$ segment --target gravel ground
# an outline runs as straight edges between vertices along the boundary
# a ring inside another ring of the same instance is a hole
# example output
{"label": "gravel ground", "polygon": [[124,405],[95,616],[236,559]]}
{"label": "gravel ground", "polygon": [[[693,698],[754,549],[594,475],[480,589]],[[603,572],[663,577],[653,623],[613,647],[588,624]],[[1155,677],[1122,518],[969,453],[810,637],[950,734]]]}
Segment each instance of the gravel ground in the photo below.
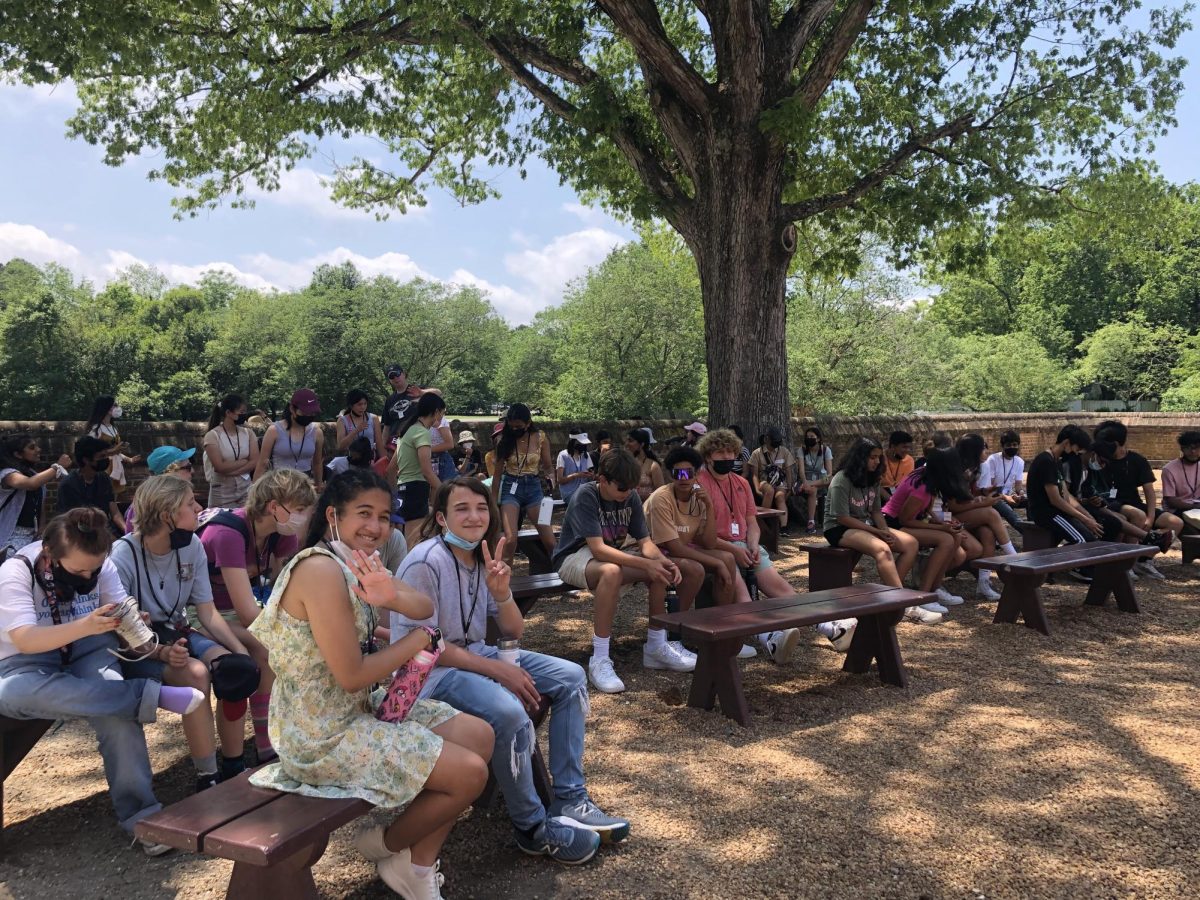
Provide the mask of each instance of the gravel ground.
{"label": "gravel ground", "polygon": [[[898,631],[911,682],[907,690],[882,686],[875,675],[847,676],[829,645],[810,631],[787,667],[755,659],[744,664],[745,689],[755,721],[749,729],[683,705],[689,676],[643,671],[639,662],[645,624],[645,590],[627,593],[616,627],[612,655],[629,689],[621,696],[593,696],[586,761],[591,793],[602,807],[633,820],[632,837],[582,868],[568,868],[517,853],[502,807],[471,812],[453,833],[443,855],[447,898],[631,897],[996,898],[1195,897],[1200,876],[1200,753],[1195,701],[1200,661],[1200,570],[1183,568],[1178,550],[1160,561],[1166,582],[1139,581],[1140,617],[1082,606],[1084,587],[1068,583],[1046,588],[1051,638],[1021,627],[991,625],[994,604],[976,603],[966,576],[949,585],[968,599],[939,626],[902,625]],[[153,861],[128,848],[113,820],[91,731],[75,721],[47,735],[5,784],[7,853],[0,862],[0,898],[221,898],[232,863],[178,852]],[[585,663],[590,649],[590,604],[586,595],[541,602],[531,613],[525,646]],[[392,897],[350,845],[357,823],[337,832],[315,872],[323,897]],[[147,729],[159,798],[168,804],[187,795],[194,780],[177,722],[168,720]],[[779,566],[802,589],[807,560],[786,537]]]}

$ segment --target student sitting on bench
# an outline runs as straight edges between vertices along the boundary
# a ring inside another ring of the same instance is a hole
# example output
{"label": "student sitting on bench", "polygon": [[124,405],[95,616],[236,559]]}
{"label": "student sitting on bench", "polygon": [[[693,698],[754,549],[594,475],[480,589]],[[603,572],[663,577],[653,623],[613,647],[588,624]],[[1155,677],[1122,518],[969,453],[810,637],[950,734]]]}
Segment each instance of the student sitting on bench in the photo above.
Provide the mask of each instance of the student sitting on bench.
{"label": "student sitting on bench", "polygon": [[[1062,464],[1066,457],[1084,452],[1091,448],[1091,439],[1083,429],[1074,425],[1066,425],[1059,431],[1055,444],[1035,457],[1030,463],[1026,481],[1028,497],[1028,514],[1031,521],[1043,528],[1050,530],[1057,540],[1072,543],[1084,543],[1098,539],[1104,532],[1103,526],[1071,493],[1064,478]],[[1090,568],[1073,570],[1071,576],[1086,583],[1091,581]]]}
{"label": "student sitting on bench", "polygon": [[998,490],[1000,498],[994,507],[998,514],[1014,529],[1019,529],[1021,521],[1016,514],[1015,508],[1023,505],[1023,494],[1025,462],[1020,456],[1020,434],[1013,430],[1007,430],[1000,437],[1001,451],[990,455],[982,465],[977,485],[981,491]]}
{"label": "student sitting on bench", "polygon": [[915,461],[912,455],[913,437],[905,431],[894,431],[889,435],[887,451],[884,457],[879,484],[882,499],[889,497],[897,485],[915,469]]}
{"label": "student sitting on bench", "polygon": [[[961,470],[970,488],[969,496],[965,498],[944,498],[945,508],[970,531],[981,546],[981,556],[989,557],[1000,553],[1013,556],[1017,553],[1003,520],[995,508],[1001,498],[994,487],[981,492],[976,480],[983,464],[987,449],[986,441],[979,434],[966,434],[955,444]],[[990,587],[991,570],[980,569],[977,576],[977,593],[986,599],[998,599],[998,594]]]}
{"label": "student sitting on bench", "polygon": [[1200,533],[1200,431],[1185,431],[1179,435],[1180,457],[1166,464],[1161,473],[1164,506],[1183,520],[1186,531],[1190,534]]}
{"label": "student sitting on bench", "polygon": [[[562,581],[575,587],[592,591],[594,598],[593,653],[588,665],[589,680],[596,689],[607,694],[625,691],[624,682],[616,675],[609,654],[612,625],[623,584],[647,583],[651,615],[665,612],[666,586],[680,583],[682,576],[677,565],[665,557],[650,538],[640,499],[635,492],[642,474],[638,463],[626,449],[608,450],[599,460],[596,480],[582,485],[570,499],[552,561]],[[666,642],[666,631],[650,628],[643,658],[671,659],[673,671],[693,671],[696,663],[676,655]],[[621,549],[629,539],[638,545],[628,550]]]}

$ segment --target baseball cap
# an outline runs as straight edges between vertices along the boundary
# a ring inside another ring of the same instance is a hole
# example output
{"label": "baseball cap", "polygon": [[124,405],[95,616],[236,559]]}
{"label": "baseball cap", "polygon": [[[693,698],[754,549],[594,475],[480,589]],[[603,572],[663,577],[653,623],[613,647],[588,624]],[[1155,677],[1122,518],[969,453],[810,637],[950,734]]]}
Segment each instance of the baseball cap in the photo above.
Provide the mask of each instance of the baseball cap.
{"label": "baseball cap", "polygon": [[591,441],[586,432],[583,432],[575,434],[569,434],[569,439],[577,441],[581,444],[590,445]]}
{"label": "baseball cap", "polygon": [[385,377],[389,379],[397,375],[405,374],[406,370],[400,363],[394,363],[388,365],[385,369]]}
{"label": "baseball cap", "polygon": [[321,411],[319,400],[315,392],[308,388],[301,388],[294,392],[291,398],[291,403],[297,410],[300,415],[315,415]]}
{"label": "baseball cap", "polygon": [[468,430],[464,430],[459,433],[457,444],[461,444],[467,442],[473,442],[476,440],[472,431]]}
{"label": "baseball cap", "polygon": [[498,422],[493,428],[492,433],[493,439],[499,435],[503,432],[505,425],[503,422]]}
{"label": "baseball cap", "polygon": [[182,460],[190,459],[196,452],[195,448],[185,450],[169,445],[165,445],[156,448],[148,456],[146,461],[148,467],[153,474],[160,475],[172,464]]}
{"label": "baseball cap", "polygon": [[693,432],[701,436],[705,435],[707,432],[707,427],[702,423],[696,421],[686,426],[684,430]]}

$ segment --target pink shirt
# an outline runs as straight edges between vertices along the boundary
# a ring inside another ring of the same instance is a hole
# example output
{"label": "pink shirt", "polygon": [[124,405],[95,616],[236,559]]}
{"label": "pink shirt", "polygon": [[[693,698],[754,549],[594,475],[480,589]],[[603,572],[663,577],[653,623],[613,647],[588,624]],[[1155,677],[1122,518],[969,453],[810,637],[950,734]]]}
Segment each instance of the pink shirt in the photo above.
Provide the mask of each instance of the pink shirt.
{"label": "pink shirt", "polygon": [[744,478],[735,474],[728,475],[723,481],[719,481],[706,469],[701,469],[697,477],[699,482],[712,498],[715,516],[717,538],[727,541],[746,542],[748,523],[756,519],[756,506],[750,486]]}
{"label": "pink shirt", "polygon": [[[218,569],[225,567],[246,569],[252,581],[259,573],[260,558],[256,557],[254,543],[250,542],[249,550],[244,536],[233,528],[218,524],[209,524],[203,529],[200,538],[210,564]],[[299,537],[279,535],[269,559],[264,552],[260,559],[268,574],[277,573],[282,567],[282,562],[297,552]],[[219,610],[233,610],[232,601],[221,576],[212,575],[211,582],[214,603]],[[244,508],[231,511],[234,515],[244,520],[246,516]]]}
{"label": "pink shirt", "polygon": [[1182,458],[1176,458],[1165,465],[1161,471],[1162,496],[1185,500],[1200,500],[1200,463],[1185,466]]}
{"label": "pink shirt", "polygon": [[928,511],[934,498],[923,483],[918,485],[917,481],[921,476],[921,470],[917,470],[900,481],[891,496],[881,509],[884,514],[899,519],[902,511],[909,498],[914,496],[922,501],[922,505],[918,511],[917,516],[924,516]]}

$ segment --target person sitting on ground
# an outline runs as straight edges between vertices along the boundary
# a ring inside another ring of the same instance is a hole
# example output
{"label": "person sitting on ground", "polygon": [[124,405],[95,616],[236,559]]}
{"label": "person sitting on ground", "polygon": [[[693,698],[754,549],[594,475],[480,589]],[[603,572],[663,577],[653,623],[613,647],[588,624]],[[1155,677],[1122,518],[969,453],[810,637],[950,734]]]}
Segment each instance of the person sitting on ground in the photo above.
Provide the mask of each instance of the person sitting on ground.
{"label": "person sitting on ground", "polygon": [[436,701],[417,699],[401,722],[382,721],[374,715],[382,696],[371,691],[421,651],[441,644],[437,629],[418,628],[401,640],[376,650],[372,638],[378,618],[396,611],[417,621],[433,614],[433,601],[394,578],[376,554],[391,534],[392,497],[388,483],[369,470],[352,469],[331,479],[311,520],[304,547],[282,571],[265,608],[250,629],[269,650],[276,676],[270,711],[270,737],[280,756],[277,762],[256,771],[250,780],[254,786],[328,798],[360,798],[379,808],[405,810],[387,827],[374,827],[359,835],[355,846],[373,863],[385,884],[405,898],[440,898],[437,855],[452,826],[485,786],[494,739],[488,723]]}
{"label": "person sitting on ground", "polygon": [[[772,565],[768,553],[759,545],[760,533],[753,496],[748,482],[733,472],[733,465],[744,447],[731,429],[709,430],[697,447],[705,463],[697,479],[713,500],[718,548],[734,556],[743,580],[756,584],[761,598],[786,597],[797,592]],[[773,662],[784,664],[790,659],[800,635],[798,628],[759,633],[757,639]],[[853,619],[840,622],[822,624],[816,628],[837,647],[853,625]]]}
{"label": "person sitting on ground", "polygon": [[395,512],[403,518],[406,541],[411,545],[417,541],[422,521],[428,514],[429,497],[441,484],[432,456],[430,430],[444,416],[445,402],[438,393],[428,392],[421,395],[415,404],[409,406],[406,416],[395,428],[396,449],[385,476],[388,483],[396,485]]}
{"label": "person sitting on ground", "polygon": [[595,478],[591,459],[588,449],[591,443],[586,431],[576,428],[571,430],[566,448],[559,453],[557,458],[556,475],[561,499],[566,502],[585,483]]}
{"label": "person sitting on ground", "polygon": [[264,436],[254,475],[256,482],[269,469],[293,469],[304,473],[314,480],[314,491],[320,492],[324,476],[324,432],[316,420],[321,408],[318,397],[311,389],[301,388],[294,392],[281,420],[276,421]]}
{"label": "person sitting on ground", "polygon": [[[152,476],[169,475],[192,486],[194,473],[193,457],[196,451],[194,447],[185,450],[169,445],[164,445],[157,448],[148,455],[146,462]],[[125,534],[134,532],[137,506],[137,492],[127,508],[124,519]]]}
{"label": "person sitting on ground", "polygon": [[477,445],[473,432],[469,430],[461,430],[458,435],[457,445],[453,455],[457,476],[484,477],[486,473],[483,456]]}
{"label": "person sitting on ground", "polygon": [[64,454],[54,463],[40,471],[36,467],[40,457],[40,449],[37,442],[30,434],[21,433],[7,436],[0,445],[0,557],[5,550],[18,550],[38,539],[45,500],[45,485],[54,480],[66,478],[68,474],[67,467],[71,465],[71,456]]}
{"label": "person sitting on ground", "polygon": [[[214,606],[236,638],[246,649],[260,670],[260,684],[248,701],[258,762],[265,762],[276,755],[269,737],[267,718],[274,676],[265,647],[248,631],[270,595],[270,580],[297,551],[300,536],[306,527],[317,499],[310,481],[303,473],[288,469],[272,470],[252,485],[245,508],[223,511],[207,517],[197,531],[206,555]],[[218,700],[219,715],[217,720],[222,746],[239,747],[235,756],[221,755],[221,773],[225,779],[245,769],[241,747],[245,708]],[[217,641],[190,609],[189,625]]]}
{"label": "person sitting on ground", "polygon": [[[1066,425],[1058,432],[1055,444],[1038,454],[1030,463],[1026,476],[1027,508],[1029,519],[1039,526],[1050,531],[1057,541],[1080,544],[1098,539],[1104,532],[1103,526],[1069,491],[1061,467],[1064,457],[1091,449],[1091,439],[1083,429],[1075,425]],[[1072,575],[1079,580],[1090,581],[1090,569],[1082,569]]]}
{"label": "person sitting on ground", "polygon": [[986,493],[998,493],[999,499],[993,509],[1014,529],[1019,529],[1021,521],[1014,510],[1024,504],[1023,492],[1025,463],[1019,454],[1021,440],[1019,433],[1014,430],[1007,430],[1000,437],[1001,451],[990,455],[983,464],[977,483],[979,490]]}
{"label": "person sitting on ground", "polygon": [[[588,707],[586,673],[575,663],[523,649],[516,665],[500,659],[496,647],[485,644],[488,617],[494,618],[504,638],[521,639],[525,623],[510,589],[511,570],[498,551],[494,557],[487,545],[499,532],[498,511],[488,490],[475,478],[457,478],[440,486],[418,544],[405,560],[398,575],[407,586],[434,600],[434,613],[422,619],[392,612],[392,642],[422,628],[440,628],[447,647],[419,693],[422,698],[442,701],[463,712],[484,719],[492,728],[500,751],[492,760],[492,770],[509,811],[518,847],[528,855],[545,855],[565,864],[581,864],[594,856],[602,840],[621,841],[629,834],[629,822],[605,815],[588,797],[583,770],[585,720]],[[537,709],[542,694],[550,699],[549,762],[555,796],[547,810],[534,788],[532,757],[536,739],[530,713]]]}
{"label": "person sitting on ground", "polygon": [[329,461],[326,467],[326,476],[331,477],[352,468],[371,468],[376,463],[375,452],[369,440],[362,435],[353,440],[347,445],[345,455],[336,457]]}
{"label": "person sitting on ground", "polygon": [[237,507],[244,503],[258,461],[259,443],[254,431],[244,425],[248,421],[247,404],[238,394],[228,394],[215,404],[209,418],[207,431],[202,442],[204,450],[204,473],[209,484],[208,507]]}
{"label": "person sitting on ground", "polygon": [[805,430],[801,458],[803,466],[802,478],[798,478],[795,488],[796,495],[803,498],[807,521],[806,532],[811,535],[817,533],[816,515],[819,503],[826,495],[833,470],[833,454],[831,448],[824,444],[822,434],[819,428],[812,426]]}
{"label": "person sitting on ground", "polygon": [[760,446],[752,452],[749,462],[750,482],[761,502],[761,507],[783,511],[780,521],[780,530],[788,529],[787,500],[795,483],[796,461],[791,452],[784,444],[783,431],[771,425],[760,439]]}
{"label": "person sitting on ground", "polygon": [[[880,579],[884,584],[899,588],[916,561],[919,545],[914,537],[901,531],[890,528],[881,511],[880,496],[880,481],[884,464],[884,453],[879,443],[870,437],[859,437],[847,449],[830,484],[823,527],[824,535],[830,546],[852,549],[873,559]],[[914,606],[906,610],[906,617],[921,624],[932,624],[942,620],[940,614]]]}
{"label": "person sitting on ground", "polygon": [[[1117,446],[1115,458],[1107,464],[1111,481],[1116,490],[1116,499],[1120,505],[1119,512],[1134,525],[1142,529],[1171,531],[1173,541],[1183,531],[1183,520],[1171,512],[1166,512],[1157,506],[1155,480],[1152,467],[1144,456],[1126,447],[1128,433],[1125,424],[1115,421],[1106,421],[1098,425],[1094,433],[1094,440],[1112,440]],[[1150,559],[1142,559],[1135,564],[1134,571],[1161,581],[1163,576]]]}
{"label": "person sitting on ground", "polygon": [[[718,549],[717,542],[716,517],[712,497],[698,480],[704,459],[689,445],[682,443],[667,454],[664,462],[670,481],[652,494],[644,508],[652,541],[679,567],[683,577],[678,590],[679,612],[692,608],[706,572],[714,575],[714,600],[718,605],[751,601],[732,552]],[[677,640],[668,640],[668,644],[679,657],[694,664],[696,657]],[[738,658],[753,658],[757,653],[752,646],[744,645]],[[661,640],[661,634],[651,630],[648,634],[655,643]]]}
{"label": "person sitting on ground", "polygon": [[104,470],[113,483],[114,496],[120,495],[127,483],[126,467],[141,462],[141,457],[128,455],[130,451],[129,445],[121,440],[114,421],[122,417],[124,411],[112,396],[101,396],[94,401],[93,409],[84,427],[84,434],[102,442],[105,448],[100,458],[109,459],[109,466]]}
{"label": "person sitting on ground", "polygon": [[[18,719],[86,718],[96,732],[111,799],[120,825],[131,837],[136,822],[162,809],[153,792],[152,772],[141,724],[155,722],[158,709],[188,716],[204,702],[204,693],[189,687],[166,686],[150,678],[123,679],[115,653],[120,646],[115,632],[123,620],[113,614],[127,597],[114,563],[107,558],[112,539],[104,512],[85,506],[57,516],[46,525],[43,540],[30,543],[0,565],[0,715]],[[147,855],[157,856],[170,851],[170,846],[138,840]]]}
{"label": "person sitting on ground", "polygon": [[634,458],[638,465],[640,474],[637,489],[637,493],[643,504],[655,490],[665,484],[665,478],[660,461],[652,448],[653,438],[651,431],[645,428],[632,429],[626,436],[625,448]]}
{"label": "person sitting on ground", "polygon": [[908,432],[897,430],[889,434],[887,450],[884,457],[882,475],[879,483],[882,499],[888,498],[897,485],[915,469],[915,461],[912,456],[913,438]]}
{"label": "person sitting on ground", "polygon": [[[952,515],[954,521],[961,522],[981,546],[981,556],[988,557],[995,555],[997,550],[1004,555],[1013,555],[1017,553],[1003,520],[994,508],[1000,501],[999,495],[991,490],[981,494],[977,482],[988,448],[985,440],[980,434],[968,433],[957,441],[956,450],[962,475],[969,488],[968,496],[955,498],[943,497],[944,506]],[[977,574],[977,594],[989,600],[999,597],[990,582],[992,570],[980,569]]]}
{"label": "person sitting on ground", "polygon": [[[246,655],[246,650],[214,608],[205,550],[194,533],[200,508],[188,484],[166,475],[155,475],[142,482],[133,499],[138,511],[135,530],[116,541],[111,556],[125,590],[148,615],[160,645],[151,657],[121,664],[126,678],[151,678],[169,685],[195,688],[205,694],[206,702],[183,718],[183,727],[197,775],[196,792],[212,787],[219,781],[211,704],[207,701],[211,683],[210,668],[216,659],[233,653]],[[240,715],[237,730],[223,729],[222,754],[226,757],[240,757],[244,748]],[[214,640],[186,625],[189,606]]]}
{"label": "person sitting on ground", "polygon": [[56,510],[59,514],[82,507],[95,507],[106,513],[110,521],[110,530],[116,535],[124,534],[124,520],[115,498],[112,482],[106,474],[111,461],[105,454],[105,443],[87,435],[76,440],[74,450],[76,469],[60,481],[56,501]]}
{"label": "person sitting on ground", "polygon": [[530,409],[524,404],[517,403],[510,406],[505,416],[505,426],[498,439],[495,464],[502,476],[493,479],[490,490],[500,509],[506,543],[504,554],[505,562],[511,566],[518,539],[518,521],[522,511],[534,523],[546,552],[553,553],[557,541],[550,523],[541,524],[539,514],[544,494],[541,476],[552,473],[549,437],[533,422]]}
{"label": "person sitting on ground", "polygon": [[746,445],[745,436],[741,428],[735,424],[729,424],[726,429],[733,433],[741,443],[741,447],[735,460],[732,472],[742,478],[747,478],[748,474],[748,465],[751,454],[750,448]]}
{"label": "person sitting on ground", "polygon": [[380,418],[368,410],[370,401],[368,393],[360,389],[352,389],[347,393],[345,405],[336,420],[337,450],[347,452],[351,443],[360,438],[365,438],[369,443],[372,455],[372,461],[382,457],[383,451],[382,427]]}
{"label": "person sitting on ground", "polygon": [[1161,475],[1164,507],[1182,519],[1187,533],[1194,534],[1200,532],[1200,431],[1185,431],[1179,435],[1177,440],[1180,448],[1180,457],[1164,465]]}
{"label": "person sitting on ground", "polygon": [[[634,492],[640,476],[639,464],[627,450],[612,450],[601,457],[596,480],[583,484],[569,500],[552,562],[562,581],[576,588],[593,592],[593,652],[588,665],[589,683],[604,693],[624,692],[625,684],[616,674],[609,655],[611,632],[623,584],[644,583],[649,587],[650,615],[665,612],[666,585],[679,584],[682,576],[676,564],[664,556],[650,538],[640,498]],[[680,658],[673,670],[690,672],[695,666]],[[628,540],[637,543],[637,548],[622,550]]]}

